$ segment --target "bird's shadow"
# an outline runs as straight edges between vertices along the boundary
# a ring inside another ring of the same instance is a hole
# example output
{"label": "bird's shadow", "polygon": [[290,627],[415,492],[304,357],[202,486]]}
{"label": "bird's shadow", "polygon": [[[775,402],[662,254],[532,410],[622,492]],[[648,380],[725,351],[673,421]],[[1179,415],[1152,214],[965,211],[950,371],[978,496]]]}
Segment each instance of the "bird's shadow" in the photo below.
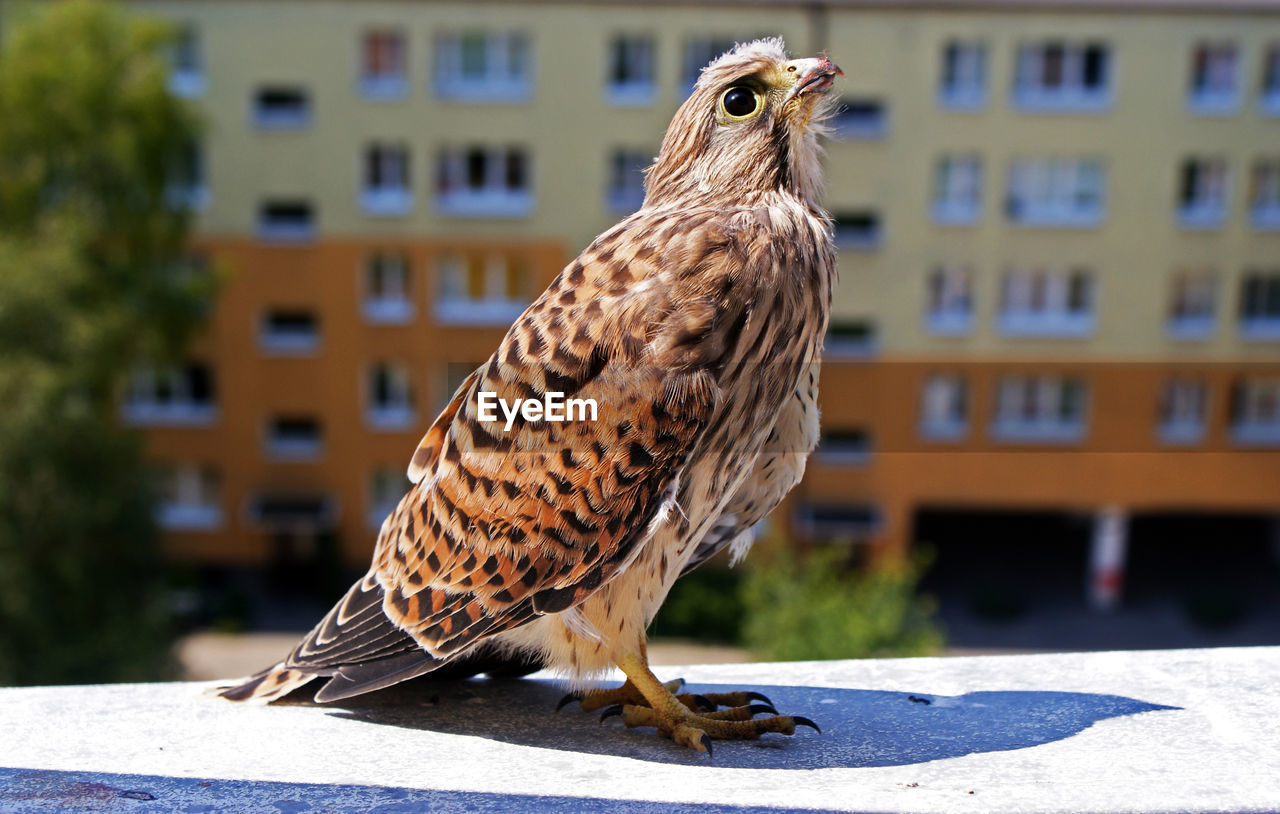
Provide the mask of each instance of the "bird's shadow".
{"label": "bird's shadow", "polygon": [[[812,769],[899,766],[977,753],[1024,749],[1068,738],[1105,719],[1176,708],[1120,696],[1062,691],[977,691],[955,696],[859,689],[841,689],[801,686],[728,686],[700,684],[689,689],[702,693],[752,689],[768,696],[781,713],[812,717],[822,728],[822,735],[802,727],[793,738],[770,733],[755,741],[715,742],[713,765],[720,768]],[[625,729],[616,717],[601,725],[596,714],[584,713],[574,704],[554,712],[564,690],[551,680],[414,682],[346,701],[333,715],[368,723],[473,736],[540,748],[625,757],[656,762],[706,764],[706,758],[657,736],[652,728]]]}

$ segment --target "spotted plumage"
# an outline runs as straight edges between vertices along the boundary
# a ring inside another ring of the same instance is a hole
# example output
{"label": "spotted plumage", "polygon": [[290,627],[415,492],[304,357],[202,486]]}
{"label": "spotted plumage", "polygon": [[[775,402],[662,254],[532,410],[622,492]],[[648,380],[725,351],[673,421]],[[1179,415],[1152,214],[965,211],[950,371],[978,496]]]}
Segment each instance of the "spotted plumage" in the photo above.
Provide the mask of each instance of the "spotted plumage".
{"label": "spotted plumage", "polygon": [[[224,693],[228,698],[271,700],[316,677],[327,677],[316,700],[337,700],[450,666],[546,665],[581,683],[617,664],[641,687],[627,665],[643,657],[644,631],[676,578],[727,545],[744,554],[752,526],[768,514],[800,477],[817,437],[817,363],[829,309],[835,264],[829,220],[818,204],[821,182],[818,136],[831,105],[825,91],[838,71],[826,58],[789,61],[779,40],[763,40],[738,47],[709,65],[674,118],[647,177],[644,207],[597,238],[516,321],[490,359],[467,378],[411,456],[411,489],[382,526],[370,571],[281,664]],[[489,420],[481,411],[480,394],[538,400],[550,391],[599,405],[594,421]]]}

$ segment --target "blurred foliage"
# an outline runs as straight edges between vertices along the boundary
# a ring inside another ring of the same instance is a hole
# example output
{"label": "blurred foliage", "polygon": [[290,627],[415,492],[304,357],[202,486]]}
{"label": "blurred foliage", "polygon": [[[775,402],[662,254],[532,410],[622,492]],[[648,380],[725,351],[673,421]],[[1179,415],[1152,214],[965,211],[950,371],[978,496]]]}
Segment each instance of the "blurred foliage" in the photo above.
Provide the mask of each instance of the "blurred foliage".
{"label": "blurred foliage", "polygon": [[741,568],[731,570],[724,564],[709,562],[676,582],[650,627],[650,635],[657,637],[683,638],[709,642],[736,644],[740,639],[744,608],[740,591],[742,572]]}
{"label": "blurred foliage", "polygon": [[170,668],[170,637],[153,514],[154,490],[139,438],[116,423],[116,399],[127,373],[137,361],[174,361],[206,312],[214,283],[183,264],[189,217],[166,202],[166,183],[199,133],[199,124],[182,103],[167,93],[163,52],[173,32],[159,23],[134,18],[101,1],[71,0],[14,9],[0,56],[0,404],[0,644],[0,684],[136,680],[163,676]]}
{"label": "blurred foliage", "polygon": [[944,637],[932,621],[934,602],[917,594],[918,581],[927,564],[922,556],[909,563],[860,567],[850,561],[848,549],[833,546],[815,548],[802,557],[788,547],[748,558],[749,567],[741,589],[746,613],[743,620],[742,642],[756,657],[771,660],[806,660],[927,655],[939,650]]}

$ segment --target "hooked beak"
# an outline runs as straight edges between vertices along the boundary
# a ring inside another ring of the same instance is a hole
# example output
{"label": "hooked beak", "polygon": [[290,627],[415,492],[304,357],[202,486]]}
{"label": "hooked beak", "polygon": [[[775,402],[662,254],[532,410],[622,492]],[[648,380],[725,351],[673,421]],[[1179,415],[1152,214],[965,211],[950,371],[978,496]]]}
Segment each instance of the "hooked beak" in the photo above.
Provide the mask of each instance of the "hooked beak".
{"label": "hooked beak", "polygon": [[824,55],[820,57],[796,60],[787,64],[786,70],[796,76],[795,83],[786,96],[786,102],[809,92],[821,93],[826,91],[833,85],[835,76],[844,76],[844,72]]}

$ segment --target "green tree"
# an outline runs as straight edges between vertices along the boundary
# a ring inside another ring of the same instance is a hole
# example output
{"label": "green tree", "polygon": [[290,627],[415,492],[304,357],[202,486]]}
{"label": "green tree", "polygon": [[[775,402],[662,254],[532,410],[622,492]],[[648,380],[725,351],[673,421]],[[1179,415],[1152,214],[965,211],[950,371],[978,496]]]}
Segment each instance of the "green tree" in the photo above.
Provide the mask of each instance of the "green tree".
{"label": "green tree", "polygon": [[741,589],[746,612],[743,624],[743,644],[758,657],[773,660],[806,660],[927,655],[939,649],[943,636],[931,620],[933,609],[931,601],[917,594],[917,584],[925,563],[921,561],[855,568],[845,551],[835,547],[819,547],[801,558],[786,547],[757,559],[748,558],[749,569]]}
{"label": "green tree", "polygon": [[128,372],[138,360],[175,361],[207,310],[213,283],[183,263],[189,216],[171,204],[168,186],[199,134],[199,121],[166,89],[167,71],[162,55],[174,32],[158,22],[133,17],[102,1],[72,0],[10,9],[0,56],[0,684],[134,680],[163,676],[171,663],[151,480],[139,438],[116,422],[116,400]]}

